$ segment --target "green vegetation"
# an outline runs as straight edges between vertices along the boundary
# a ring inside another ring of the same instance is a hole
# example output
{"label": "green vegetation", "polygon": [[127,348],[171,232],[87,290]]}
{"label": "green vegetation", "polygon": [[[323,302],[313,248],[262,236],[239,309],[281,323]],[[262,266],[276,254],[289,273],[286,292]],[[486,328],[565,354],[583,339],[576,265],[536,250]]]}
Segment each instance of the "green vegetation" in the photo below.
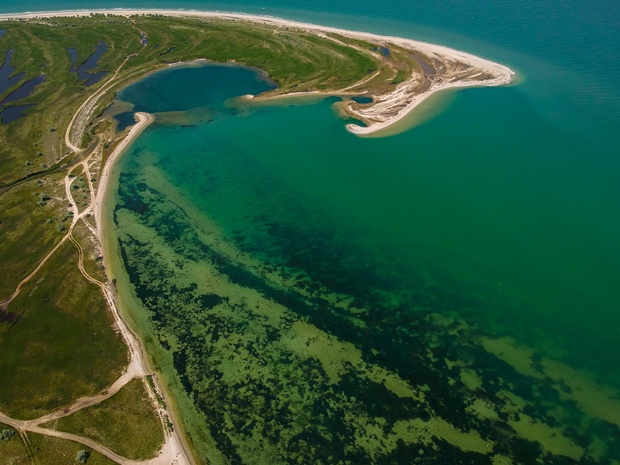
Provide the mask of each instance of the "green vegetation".
{"label": "green vegetation", "polygon": [[0,325],[0,371],[3,375],[3,380],[0,384],[0,411],[10,416],[21,418],[34,418],[69,404],[80,396],[93,395],[108,387],[120,374],[127,361],[127,351],[120,337],[112,328],[112,318],[97,287],[86,281],[79,272],[76,265],[77,253],[73,244],[67,242],[59,249],[8,307],[9,322]]}
{"label": "green vegetation", "polygon": [[0,255],[2,262],[3,277],[0,281],[0,300],[12,293],[20,281],[28,275],[62,237],[57,230],[57,225],[63,223],[62,219],[66,214],[68,205],[66,201],[62,176],[58,175],[41,176],[35,180],[30,180],[18,185],[6,192],[0,198]]}
{"label": "green vegetation", "polygon": [[78,411],[71,415],[44,426],[90,438],[109,448],[115,452],[129,459],[143,460],[154,457],[162,446],[164,440],[161,422],[153,407],[152,402],[145,389],[143,382],[139,379],[133,379],[116,394],[100,404]]}
{"label": "green vegetation", "polygon": [[[9,441],[0,441],[0,463],[3,465],[30,465],[34,464],[45,465],[67,465],[76,463],[76,460],[80,451],[85,450],[83,445],[68,441],[32,433],[27,433],[23,438],[16,434]],[[90,465],[114,465],[114,462],[108,459],[97,452],[86,449],[88,456],[87,462],[82,462]],[[0,429],[9,429],[6,425],[0,424]]]}
{"label": "green vegetation", "polygon": [[14,429],[4,424],[0,423],[0,429],[2,432],[2,436],[0,442],[0,458],[2,458],[2,464],[19,465],[28,465],[32,464],[25,446],[21,439]]}
{"label": "green vegetation", "polygon": [[16,432],[14,429],[10,428],[5,428],[0,431],[0,440],[7,441],[8,441],[14,436]]}
{"label": "green vegetation", "polygon": [[76,456],[76,462],[83,464],[85,464],[90,456],[90,451],[83,449],[79,451],[78,452]]}
{"label": "green vegetation", "polygon": [[392,78],[391,84],[399,84],[405,81],[406,79],[406,72],[403,70],[399,70],[394,78],[393,80]]}

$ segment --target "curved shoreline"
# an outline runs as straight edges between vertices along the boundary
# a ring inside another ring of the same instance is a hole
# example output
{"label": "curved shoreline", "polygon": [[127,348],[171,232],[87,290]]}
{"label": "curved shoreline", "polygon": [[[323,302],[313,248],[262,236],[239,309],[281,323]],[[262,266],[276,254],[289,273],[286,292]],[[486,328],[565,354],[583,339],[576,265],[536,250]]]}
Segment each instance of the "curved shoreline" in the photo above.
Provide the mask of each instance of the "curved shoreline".
{"label": "curved shoreline", "polygon": [[[15,19],[37,19],[53,17],[82,17],[97,14],[130,16],[135,15],[160,15],[172,17],[207,19],[227,19],[233,21],[244,21],[280,27],[288,27],[315,34],[325,37],[325,33],[332,33],[348,38],[396,45],[413,52],[419,52],[437,59],[443,59],[448,63],[464,64],[478,72],[478,77],[489,74],[490,78],[475,80],[476,76],[466,80],[455,76],[446,75],[430,80],[428,88],[420,92],[418,90],[420,75],[411,75],[392,91],[375,96],[374,101],[366,108],[353,108],[349,105],[345,110],[349,115],[364,122],[366,126],[355,124],[346,124],[347,130],[357,135],[366,135],[386,129],[406,117],[427,98],[440,91],[453,88],[499,86],[511,84],[516,73],[507,66],[464,52],[444,46],[401,37],[389,36],[289,20],[270,16],[263,16],[252,14],[191,10],[155,9],[118,9],[69,10],[0,14],[0,22]],[[281,94],[275,97],[285,97],[297,95],[346,95],[354,93],[348,90],[360,85],[358,83],[345,89],[322,92],[309,92]],[[275,98],[268,95],[264,99]]]}
{"label": "curved shoreline", "polygon": [[97,226],[97,234],[101,244],[103,237],[103,209],[105,198],[108,193],[109,187],[109,179],[112,171],[116,164],[118,159],[122,154],[138,137],[148,126],[154,122],[154,116],[148,113],[138,111],[135,115],[137,119],[137,123],[132,127],[127,135],[118,145],[110,155],[106,161],[99,180],[99,189],[96,196],[94,205],[95,219]]}
{"label": "curved shoreline", "polygon": [[[388,106],[407,101],[405,107],[382,119],[383,115],[379,112],[378,121],[371,122],[367,127],[351,124],[346,125],[348,131],[358,135],[373,133],[391,126],[410,114],[412,110],[433,94],[442,90],[458,87],[506,85],[511,82],[514,72],[505,66],[462,52],[446,47],[408,39],[367,33],[286,20],[272,17],[234,13],[205,12],[178,10],[152,10],[117,9],[111,10],[59,11],[15,14],[0,14],[0,21],[16,19],[33,19],[49,17],[85,17],[92,13],[122,16],[149,14],[158,14],[172,17],[225,19],[233,21],[247,21],[275,26],[284,26],[320,35],[327,33],[335,33],[345,37],[398,45],[408,49],[414,49],[433,56],[439,56],[465,63],[494,75],[495,79],[477,82],[446,82],[433,86],[426,91],[413,95],[404,91],[416,81],[410,76],[407,81],[397,86],[395,91],[375,97],[379,105]],[[154,120],[154,116],[147,113],[135,113],[137,122],[131,129],[106,160],[102,170],[93,206],[98,238],[104,248],[104,205],[110,189],[111,174],[119,159],[125,151]],[[191,453],[188,449],[185,436],[175,434],[166,436],[166,442],[159,456],[147,462],[153,465],[175,460],[179,463],[192,463]],[[144,344],[132,335],[125,334],[127,345],[140,359],[141,370],[150,369]],[[291,93],[265,97],[265,99],[282,97],[322,95],[347,95],[347,88],[340,91]],[[116,317],[126,326],[126,331],[130,332],[128,324],[121,318],[119,305],[113,291],[110,287],[105,296]],[[179,413],[169,404],[166,412],[173,422],[179,417]],[[67,142],[68,147],[74,151],[80,150]],[[68,130],[73,128],[74,118],[69,125]],[[163,386],[158,382],[158,388],[163,391]],[[69,131],[65,140],[69,141]]]}
{"label": "curved shoreline", "polygon": [[[127,371],[140,375],[144,377],[151,375],[156,391],[164,397],[165,406],[159,405],[155,408],[160,412],[160,417],[172,423],[173,427],[170,431],[164,430],[164,442],[157,456],[139,463],[143,465],[166,465],[171,462],[180,465],[192,465],[196,463],[195,458],[184,434],[185,429],[180,424],[180,413],[173,407],[174,401],[169,401],[169,393],[159,375],[152,369],[145,343],[130,325],[122,315],[122,304],[115,286],[109,281],[105,292],[105,297],[113,313],[118,326],[132,355]],[[93,205],[98,239],[103,251],[105,269],[109,269],[109,255],[105,250],[105,199],[109,194],[112,172],[121,157],[131,145],[156,118],[151,114],[144,112],[135,112],[136,123],[116,147],[104,163],[99,182],[99,187]],[[111,277],[108,270],[107,274],[109,280]],[[125,461],[132,464],[137,461]]]}

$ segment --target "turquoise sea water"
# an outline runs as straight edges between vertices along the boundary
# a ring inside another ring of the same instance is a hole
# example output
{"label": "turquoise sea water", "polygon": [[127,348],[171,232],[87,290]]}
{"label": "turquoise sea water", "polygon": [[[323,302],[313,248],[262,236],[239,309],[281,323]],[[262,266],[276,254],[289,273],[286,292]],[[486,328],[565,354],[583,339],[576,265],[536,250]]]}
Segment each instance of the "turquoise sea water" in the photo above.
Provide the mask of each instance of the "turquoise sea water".
{"label": "turquoise sea water", "polygon": [[[523,2],[499,6],[490,1],[394,2],[313,2],[312,11],[302,2],[254,2],[250,4],[160,3],[166,7],[218,9],[266,14],[441,43],[507,64],[519,72],[519,85],[504,87],[458,91],[437,116],[405,133],[382,139],[360,139],[346,132],[327,100],[313,105],[247,108],[222,104],[227,98],[268,88],[270,83],[243,68],[202,66],[161,73],[127,90],[121,97],[150,112],[209,107],[201,125],[151,127],[119,164],[120,185],[114,216],[120,252],[136,297],[149,308],[151,347],[159,347],[178,375],[178,388],[196,408],[188,427],[199,452],[217,462],[211,451],[214,443],[230,463],[453,463],[612,463],[620,457],[620,346],[620,242],[620,156],[620,90],[615,82],[620,70],[620,9],[615,2]],[[28,10],[82,7],[80,2],[30,3]],[[146,6],[138,2],[100,2],[91,7]],[[0,5],[0,12],[26,10],[22,3]]]}

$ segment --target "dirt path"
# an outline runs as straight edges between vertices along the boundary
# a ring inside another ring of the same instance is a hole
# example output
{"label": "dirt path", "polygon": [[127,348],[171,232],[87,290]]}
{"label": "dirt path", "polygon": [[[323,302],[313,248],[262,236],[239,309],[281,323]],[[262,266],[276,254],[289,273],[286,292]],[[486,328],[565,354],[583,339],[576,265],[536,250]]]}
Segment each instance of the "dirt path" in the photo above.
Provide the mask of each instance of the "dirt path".
{"label": "dirt path", "polygon": [[[129,145],[154,119],[152,115],[138,112],[136,123],[110,156],[103,170],[98,191],[93,188],[91,176],[87,176],[91,200],[88,206],[80,213],[72,194],[72,186],[76,178],[69,175],[76,166],[82,165],[85,172],[89,174],[91,156],[69,169],[64,181],[67,198],[71,204],[72,221],[67,233],[62,239],[39,264],[35,270],[19,284],[12,296],[6,301],[5,306],[18,295],[25,284],[35,275],[66,240],[70,240],[75,246],[78,252],[78,269],[85,279],[100,288],[114,317],[117,326],[129,350],[130,362],[126,370],[109,389],[98,395],[79,399],[71,405],[33,420],[17,420],[0,413],[0,421],[17,429],[21,434],[25,431],[66,439],[82,444],[93,449],[119,464],[140,465],[192,465],[194,461],[176,427],[166,434],[165,442],[157,457],[144,461],[132,461],[120,456],[107,448],[87,438],[42,427],[40,425],[72,414],[77,411],[97,404],[113,396],[134,377],[142,378],[153,374],[146,360],[142,346],[139,340],[130,330],[121,317],[114,298],[114,293],[109,283],[102,282],[89,275],[84,266],[84,251],[82,246],[73,236],[73,231],[78,221],[95,210],[97,229],[101,231],[103,201],[113,165],[120,155]],[[165,392],[158,379],[153,377],[157,392],[149,392],[151,398],[161,397],[166,398]],[[175,421],[168,411],[161,412],[158,407],[164,431],[165,421]]]}
{"label": "dirt path", "polygon": [[[1,413],[0,414],[0,422],[8,425],[16,429],[19,433],[27,447],[29,443],[26,432],[31,432],[73,441],[79,443],[100,453],[116,463],[120,465],[131,465],[143,463],[130,460],[120,456],[107,448],[90,439],[81,437],[70,433],[61,432],[33,425],[29,425],[28,422],[13,419]],[[35,455],[29,452],[33,458]]]}
{"label": "dirt path", "polygon": [[[95,450],[120,465],[193,465],[194,461],[182,436],[180,435],[176,420],[168,411],[163,410],[157,405],[156,398],[163,398],[166,405],[170,405],[165,390],[156,376],[153,377],[156,393],[146,381],[144,384],[159,414],[165,434],[165,443],[156,458],[143,461],[135,461],[124,458],[93,440],[72,434],[41,427],[40,425],[70,415],[79,410],[98,404],[114,395],[134,377],[144,378],[153,374],[148,364],[140,341],[131,331],[121,317],[115,301],[113,289],[109,283],[100,281],[89,275],[84,266],[84,251],[82,246],[73,236],[73,231],[78,221],[89,214],[94,213],[97,229],[97,239],[101,239],[103,209],[103,202],[112,169],[117,159],[129,145],[154,119],[152,115],[145,113],[136,113],[137,122],[108,158],[98,183],[99,189],[94,188],[90,171],[94,153],[99,153],[103,156],[101,143],[83,160],[69,168],[64,180],[66,196],[71,206],[72,220],[67,232],[55,247],[42,259],[34,270],[18,284],[14,292],[0,303],[0,307],[6,308],[19,294],[25,285],[34,277],[65,242],[69,240],[74,244],[78,252],[78,270],[87,281],[99,287],[105,299],[130,353],[130,361],[124,373],[105,391],[97,395],[78,399],[71,405],[33,420],[15,420],[0,412],[0,421],[17,429],[27,443],[26,431],[73,441]],[[129,59],[141,52],[139,51],[128,55],[105,85],[83,103],[74,115],[65,132],[65,143],[69,149],[78,154],[86,150],[78,147],[88,123],[100,100],[116,82],[117,76]],[[77,178],[69,176],[73,169],[81,165],[88,184],[90,199],[89,205],[80,212],[72,194],[72,186]],[[166,424],[170,421],[174,425],[173,432],[167,431]],[[135,29],[144,37],[143,33],[132,20]]]}

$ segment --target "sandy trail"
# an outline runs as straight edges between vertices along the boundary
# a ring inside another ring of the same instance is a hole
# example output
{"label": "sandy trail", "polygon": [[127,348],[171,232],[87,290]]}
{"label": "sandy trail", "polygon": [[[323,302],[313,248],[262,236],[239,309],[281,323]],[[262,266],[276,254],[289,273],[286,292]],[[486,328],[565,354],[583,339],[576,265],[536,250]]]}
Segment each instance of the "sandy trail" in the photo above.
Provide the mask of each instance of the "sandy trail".
{"label": "sandy trail", "polygon": [[[71,187],[76,178],[65,176],[65,188],[67,197],[72,204],[73,218],[69,230],[60,243],[56,246],[23,283],[27,282],[44,264],[51,255],[68,239],[72,241],[78,250],[78,268],[83,277],[100,288],[114,316],[115,322],[129,350],[130,361],[125,371],[110,388],[98,395],[79,399],[71,405],[33,420],[17,420],[0,413],[0,421],[17,429],[21,432],[26,431],[70,440],[82,444],[99,452],[120,465],[164,465],[168,464],[183,465],[192,465],[194,461],[178,432],[178,427],[165,435],[165,442],[157,457],[144,461],[133,461],[120,456],[109,449],[89,439],[72,434],[41,427],[39,425],[67,416],[77,411],[97,404],[113,396],[134,377],[144,377],[152,374],[147,362],[140,342],[123,321],[116,305],[113,292],[109,283],[103,283],[90,276],[86,271],[83,264],[84,251],[80,244],[73,238],[72,233],[77,221],[94,209],[97,213],[97,224],[100,231],[104,197],[111,171],[117,159],[129,145],[154,119],[152,115],[138,112],[136,123],[110,156],[103,171],[100,181],[100,189],[96,197],[92,198],[90,206],[80,213],[72,197]],[[154,378],[158,395],[165,398],[165,393],[158,380]],[[169,412],[163,412],[167,419],[174,421]],[[87,160],[78,164],[85,163],[85,171],[89,168]],[[91,184],[89,191],[94,192]],[[18,286],[17,292],[22,288]],[[150,392],[151,397],[156,397]]]}
{"label": "sandy trail", "polygon": [[144,464],[146,462],[138,462],[132,461],[120,456],[109,449],[92,440],[69,433],[62,432],[40,427],[35,425],[29,425],[26,421],[15,420],[1,413],[0,414],[0,422],[8,425],[18,430],[24,441],[27,442],[27,437],[23,432],[31,432],[68,440],[79,443],[100,453],[116,463],[120,465],[132,465],[140,463]]}

